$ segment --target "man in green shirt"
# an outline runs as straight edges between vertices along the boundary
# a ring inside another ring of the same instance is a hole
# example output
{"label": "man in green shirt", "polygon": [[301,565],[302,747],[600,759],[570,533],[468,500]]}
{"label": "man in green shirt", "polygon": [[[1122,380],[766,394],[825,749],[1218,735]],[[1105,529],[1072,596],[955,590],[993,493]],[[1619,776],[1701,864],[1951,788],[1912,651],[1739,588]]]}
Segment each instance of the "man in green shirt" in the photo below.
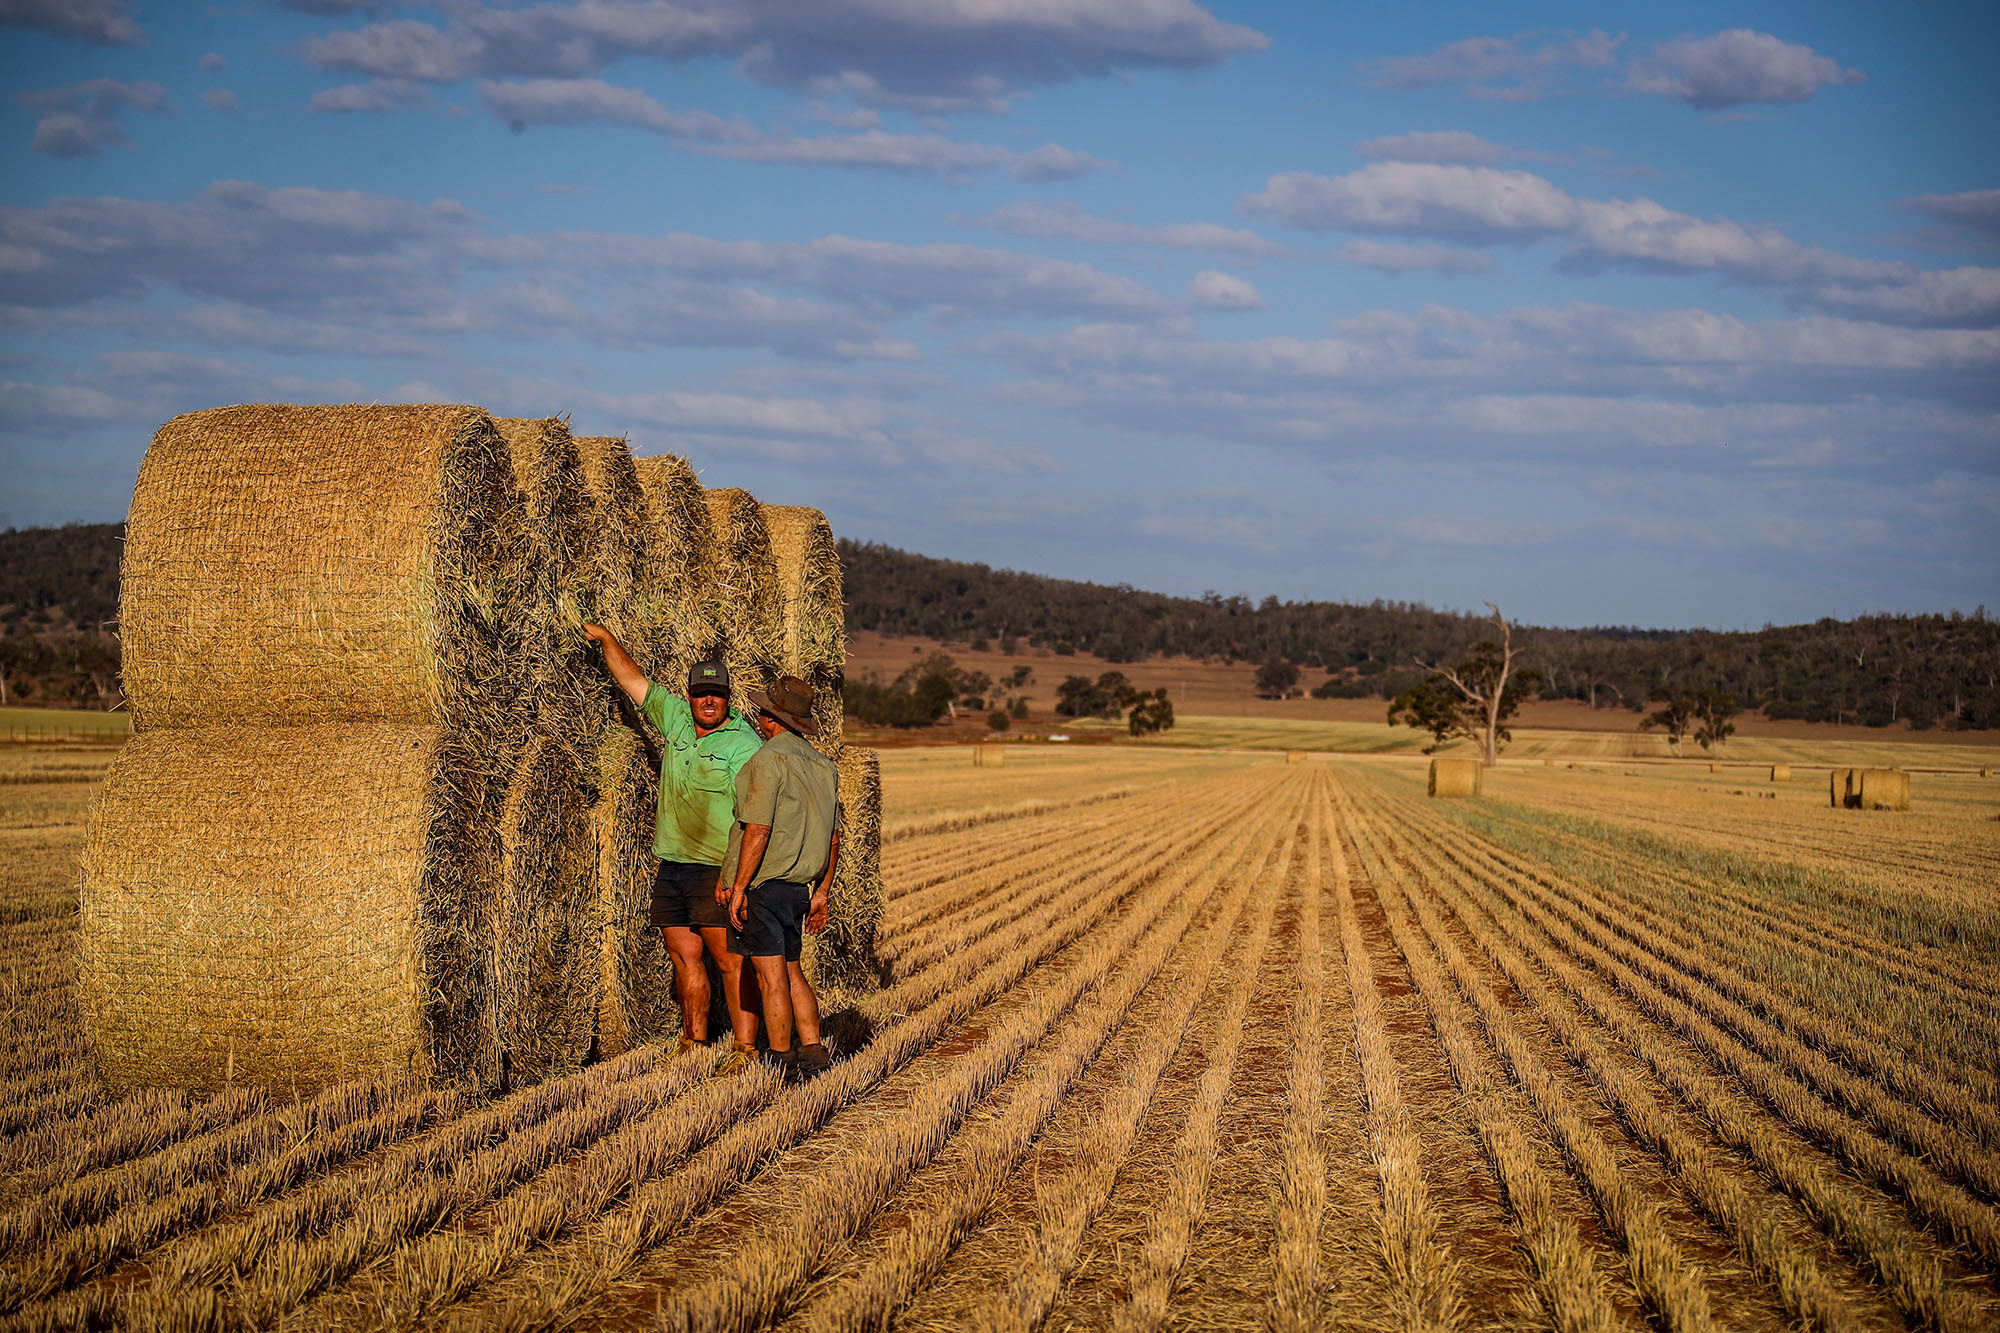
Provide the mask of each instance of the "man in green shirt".
{"label": "man in green shirt", "polygon": [[842,824],[836,765],[805,742],[814,733],[812,688],[789,674],[764,691],[749,693],[757,711],[751,721],[766,742],[736,776],[733,827],[720,881],[730,887],[728,950],[750,958],[761,999],[766,1037],[772,1060],[782,1067],[789,1081],[819,1073],[831,1063],[820,1036],[818,1000],[801,967],[802,933],[817,934],[825,928],[838,858]]}
{"label": "man in green shirt", "polygon": [[756,981],[744,975],[741,957],[727,949],[726,895],[718,875],[733,829],[736,780],[741,769],[760,748],[762,739],[746,720],[729,708],[730,680],[721,660],[699,661],[690,669],[685,700],[648,679],[609,630],[589,623],[584,635],[602,646],[610,674],[665,740],[653,851],[659,862],[648,919],[662,932],[672,963],[683,1025],[677,1054],[706,1044],[711,995],[704,952],[717,961],[738,1052],[754,1054],[757,1025]]}

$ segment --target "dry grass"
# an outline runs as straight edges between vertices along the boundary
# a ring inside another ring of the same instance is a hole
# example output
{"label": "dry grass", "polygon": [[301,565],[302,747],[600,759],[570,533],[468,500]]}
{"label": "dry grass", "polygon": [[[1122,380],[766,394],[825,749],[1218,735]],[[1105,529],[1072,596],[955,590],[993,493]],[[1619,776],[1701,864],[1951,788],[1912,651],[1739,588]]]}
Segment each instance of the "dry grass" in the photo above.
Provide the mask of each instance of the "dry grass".
{"label": "dry grass", "polygon": [[[887,984],[850,999],[832,1073],[790,1089],[762,1070],[724,1083],[642,1039],[626,1054],[509,1094],[372,1076],[301,1095],[287,1088],[123,1093],[101,1087],[79,1054],[73,863],[98,761],[65,749],[15,760],[54,781],[0,786],[0,836],[13,854],[0,921],[0,1327],[161,1329],[570,1328],[1531,1328],[1991,1328],[1995,1314],[2000,1002],[1983,881],[1990,800],[1918,779],[1914,809],[1877,820],[1827,808],[1805,782],[1759,804],[1728,796],[1727,774],[1584,780],[1562,768],[1501,768],[1478,801],[1429,802],[1418,765],[1138,752],[1060,755],[1020,746],[1002,769],[973,769],[966,754],[879,756],[888,823],[879,954]],[[599,821],[621,776],[636,808],[651,794],[630,739],[601,759]],[[422,807],[430,776],[405,765],[364,784]],[[593,984],[616,937],[593,932],[579,952]],[[273,800],[250,783],[216,799]]]}

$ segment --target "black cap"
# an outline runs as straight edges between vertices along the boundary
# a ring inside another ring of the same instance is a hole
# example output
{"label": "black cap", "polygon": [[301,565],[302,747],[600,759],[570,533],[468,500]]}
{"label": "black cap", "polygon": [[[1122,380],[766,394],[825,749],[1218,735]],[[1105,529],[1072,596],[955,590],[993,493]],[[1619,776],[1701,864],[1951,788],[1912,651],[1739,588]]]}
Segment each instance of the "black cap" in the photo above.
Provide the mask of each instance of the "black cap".
{"label": "black cap", "polygon": [[687,683],[687,697],[692,698],[705,693],[727,697],[731,691],[731,683],[726,664],[719,659],[706,659],[695,663],[690,667]]}

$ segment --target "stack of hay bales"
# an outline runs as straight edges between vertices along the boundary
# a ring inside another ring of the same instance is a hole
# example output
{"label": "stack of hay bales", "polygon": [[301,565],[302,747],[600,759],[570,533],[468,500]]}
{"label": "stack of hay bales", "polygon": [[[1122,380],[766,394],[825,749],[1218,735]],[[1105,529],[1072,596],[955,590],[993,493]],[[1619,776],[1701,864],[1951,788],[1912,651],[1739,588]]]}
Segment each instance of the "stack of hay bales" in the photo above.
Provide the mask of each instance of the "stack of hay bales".
{"label": "stack of hay bales", "polygon": [[1910,782],[1908,773],[1902,770],[1880,769],[1837,768],[1832,771],[1830,778],[1830,804],[1835,808],[1898,811],[1908,810],[1910,805]]}
{"label": "stack of hay bales", "polygon": [[744,492],[705,493],[683,459],[634,460],[622,438],[574,438],[560,418],[496,421],[476,407],[247,407],[188,414],[162,427],[142,467],[128,525],[122,613],[126,685],[138,732],[106,778],[83,857],[81,1003],[100,1075],[114,1089],[247,1083],[303,1088],[384,1070],[491,1083],[539,1079],[578,1068],[592,1046],[620,1050],[677,1025],[669,961],[646,917],[659,763],[647,730],[579,632],[586,619],[609,624],[650,675],[676,688],[694,659],[722,654],[745,690],[789,669],[825,691],[823,749],[839,762],[847,833],[829,930],[813,944],[807,968],[837,996],[872,985],[879,916],[879,770],[871,752],[839,749],[842,636],[838,561],[824,519],[811,510],[778,510],[782,571],[763,512]]}
{"label": "stack of hay bales", "polygon": [[1483,789],[1484,765],[1477,758],[1434,757],[1429,765],[1428,796],[1453,798],[1479,796]]}
{"label": "stack of hay bales", "polygon": [[479,408],[246,406],[182,415],[161,428],[142,466],[128,524],[121,613],[127,691],[138,732],[111,770],[94,811],[82,865],[80,998],[97,1068],[107,1085],[210,1088],[232,1081],[304,1086],[388,1068],[445,1077],[495,1073],[493,946],[505,791],[529,732],[521,634],[538,614],[506,442]]}

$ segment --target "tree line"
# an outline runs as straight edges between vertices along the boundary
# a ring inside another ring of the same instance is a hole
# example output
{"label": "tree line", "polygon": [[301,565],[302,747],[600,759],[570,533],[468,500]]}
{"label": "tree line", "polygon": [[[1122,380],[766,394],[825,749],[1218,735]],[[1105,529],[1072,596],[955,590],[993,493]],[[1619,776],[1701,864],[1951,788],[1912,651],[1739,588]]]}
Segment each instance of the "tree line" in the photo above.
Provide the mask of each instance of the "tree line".
{"label": "tree line", "polygon": [[[1058,658],[1085,652],[1122,665],[1162,656],[1261,663],[1272,691],[1393,700],[1432,676],[1427,665],[1457,660],[1492,631],[1486,617],[1403,602],[1338,603],[1206,594],[1196,599],[1028,574],[918,555],[879,544],[841,541],[848,628],[961,643],[986,640],[1005,651],[1048,651]],[[1866,616],[1742,632],[1601,627],[1566,629],[1513,625],[1522,669],[1534,672],[1533,696],[1643,712],[1663,699],[1720,696],[1709,711],[1732,705],[1771,717],[1884,726],[2000,728],[2000,624],[1981,607],[1968,614]],[[122,524],[0,531],[0,702],[106,708],[118,701],[116,623]],[[964,699],[1000,694],[999,712],[1011,712],[1005,691],[932,680],[923,709],[956,710]],[[870,682],[850,682],[850,700],[869,700]]]}
{"label": "tree line", "polygon": [[[1394,699],[1432,676],[1428,665],[1455,660],[1492,631],[1487,617],[1404,602],[1339,603],[1205,594],[1197,599],[1048,577],[917,555],[879,544],[841,541],[849,629],[1052,652],[1058,656],[1087,652],[1117,664],[1164,656],[1261,663],[1259,689],[1287,694],[1295,681],[1316,696]],[[1943,615],[1880,614],[1739,632],[1610,626],[1569,629],[1514,625],[1524,669],[1535,672],[1533,696],[1643,712],[1663,698],[1719,695],[1741,710],[1760,710],[1769,717],[1882,726],[2000,728],[2000,624],[1982,608]]]}

